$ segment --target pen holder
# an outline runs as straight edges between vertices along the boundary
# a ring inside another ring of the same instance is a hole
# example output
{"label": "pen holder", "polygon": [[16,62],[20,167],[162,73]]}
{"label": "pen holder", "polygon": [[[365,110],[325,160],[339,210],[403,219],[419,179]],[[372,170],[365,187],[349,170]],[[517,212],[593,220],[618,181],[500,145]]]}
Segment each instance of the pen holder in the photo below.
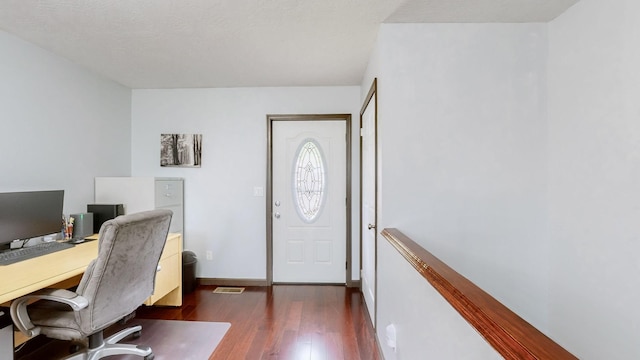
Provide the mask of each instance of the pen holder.
{"label": "pen holder", "polygon": [[71,223],[69,224],[67,224],[65,228],[65,239],[69,240],[70,239],[72,238],[73,230],[73,224]]}
{"label": "pen holder", "polygon": [[70,216],[68,219],[63,216],[62,219],[62,233],[63,237],[65,240],[69,240],[73,237],[73,233],[74,217]]}

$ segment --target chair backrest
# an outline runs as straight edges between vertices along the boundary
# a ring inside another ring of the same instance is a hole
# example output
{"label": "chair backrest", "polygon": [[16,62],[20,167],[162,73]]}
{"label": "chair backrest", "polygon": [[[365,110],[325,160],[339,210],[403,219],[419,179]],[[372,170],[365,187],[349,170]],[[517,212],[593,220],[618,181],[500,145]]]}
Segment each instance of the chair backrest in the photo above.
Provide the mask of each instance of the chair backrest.
{"label": "chair backrest", "polygon": [[86,333],[92,333],[105,328],[134,311],[153,293],[156,271],[167,237],[172,214],[171,210],[153,210],[121,216],[103,223],[99,233],[99,248],[98,257],[90,263],[81,280],[76,292],[90,301],[88,307],[76,312],[76,320]]}

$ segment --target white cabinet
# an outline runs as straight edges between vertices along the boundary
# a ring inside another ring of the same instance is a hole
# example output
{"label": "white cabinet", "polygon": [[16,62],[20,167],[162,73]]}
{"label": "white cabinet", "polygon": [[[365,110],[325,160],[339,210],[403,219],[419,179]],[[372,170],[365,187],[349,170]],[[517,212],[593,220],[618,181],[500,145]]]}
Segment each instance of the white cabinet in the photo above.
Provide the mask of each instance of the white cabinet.
{"label": "white cabinet", "polygon": [[173,211],[173,215],[170,228],[170,232],[183,234],[184,205],[183,198],[183,178],[129,177],[95,177],[95,193],[94,200],[96,204],[124,204],[125,215],[126,214],[155,209],[168,209]]}

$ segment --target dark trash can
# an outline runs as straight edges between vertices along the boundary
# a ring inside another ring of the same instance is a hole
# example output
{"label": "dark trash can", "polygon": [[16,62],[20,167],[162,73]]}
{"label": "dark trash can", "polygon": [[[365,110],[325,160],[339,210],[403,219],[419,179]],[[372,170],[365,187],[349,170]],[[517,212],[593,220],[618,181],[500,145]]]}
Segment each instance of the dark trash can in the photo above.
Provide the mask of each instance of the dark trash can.
{"label": "dark trash can", "polygon": [[196,268],[197,258],[195,252],[185,250],[182,254],[182,290],[183,294],[187,294],[193,292],[195,289],[197,284],[196,281]]}

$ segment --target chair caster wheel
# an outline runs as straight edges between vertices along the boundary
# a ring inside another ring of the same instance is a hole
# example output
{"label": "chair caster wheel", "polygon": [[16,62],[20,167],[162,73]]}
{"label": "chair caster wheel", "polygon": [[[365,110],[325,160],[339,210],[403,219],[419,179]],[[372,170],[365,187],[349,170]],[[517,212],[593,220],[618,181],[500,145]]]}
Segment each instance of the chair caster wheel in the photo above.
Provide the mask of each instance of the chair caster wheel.
{"label": "chair caster wheel", "polygon": [[[133,339],[137,339],[141,337],[141,331],[137,331],[133,333],[131,334],[133,335],[131,335]],[[146,360],[146,358],[144,359]]]}
{"label": "chair caster wheel", "polygon": [[144,357],[144,360],[153,360],[155,357],[156,356],[152,353]]}
{"label": "chair caster wheel", "polygon": [[81,346],[77,344],[72,344],[71,346],[70,344],[68,351],[69,349],[69,354],[73,354],[81,350]]}

